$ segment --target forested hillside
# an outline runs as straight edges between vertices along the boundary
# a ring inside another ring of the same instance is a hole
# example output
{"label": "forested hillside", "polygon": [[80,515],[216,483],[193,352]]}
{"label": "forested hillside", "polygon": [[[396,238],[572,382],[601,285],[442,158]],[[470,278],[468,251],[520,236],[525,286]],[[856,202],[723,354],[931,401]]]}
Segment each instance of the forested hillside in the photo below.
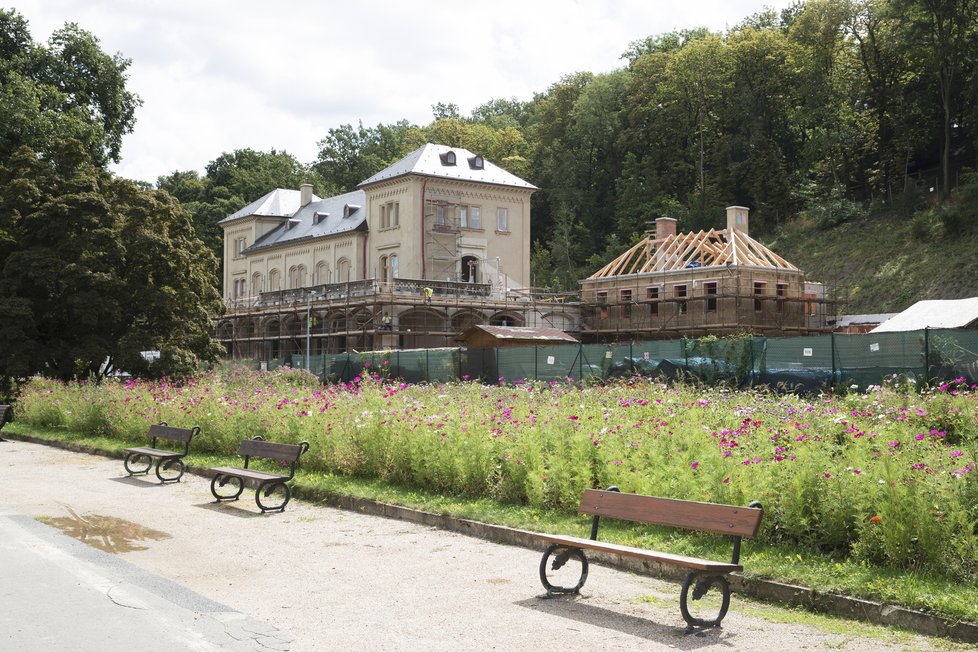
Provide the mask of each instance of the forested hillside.
{"label": "forested hillside", "polygon": [[818,228],[803,217],[797,219],[773,240],[773,247],[783,256],[807,272],[808,278],[848,289],[849,303],[843,311],[850,314],[897,312],[922,299],[954,299],[978,296],[978,236],[974,227],[978,222],[978,183],[960,187],[960,195],[971,195],[946,209],[923,209],[908,218],[896,212],[857,213],[847,221],[828,228]]}
{"label": "forested hillside", "polygon": [[[557,80],[531,100],[493,99],[464,116],[451,101],[433,106],[433,122],[422,126],[401,121],[372,127],[345,125],[327,130],[317,160],[304,165],[285,153],[244,150],[219,156],[203,175],[180,171],[157,181],[190,208],[206,241],[218,244],[217,220],[276,186],[297,187],[300,178],[311,179],[320,195],[344,191],[425,142],[437,142],[477,151],[542,188],[534,197],[533,251],[534,285],[568,289],[635,240],[658,215],[676,216],[681,230],[723,227],[723,208],[734,203],[751,208],[751,234],[791,247],[783,252],[817,274],[856,287],[854,307],[894,309],[924,293],[978,285],[978,277],[959,265],[953,282],[906,281],[898,288],[872,279],[912,277],[921,261],[916,237],[934,224],[941,237],[931,238],[929,248],[964,247],[970,234],[968,212],[912,217],[920,210],[943,211],[966,172],[978,167],[978,0],[810,0],[779,13],[769,11],[752,16],[723,34],[697,28],[653,36],[623,47],[622,68],[606,73],[579,72]],[[859,250],[867,238],[851,241],[867,215],[890,214],[886,242],[864,253]],[[869,262],[883,250],[890,252],[883,272]],[[792,227],[799,218],[816,231]],[[824,259],[850,255],[852,262]]]}

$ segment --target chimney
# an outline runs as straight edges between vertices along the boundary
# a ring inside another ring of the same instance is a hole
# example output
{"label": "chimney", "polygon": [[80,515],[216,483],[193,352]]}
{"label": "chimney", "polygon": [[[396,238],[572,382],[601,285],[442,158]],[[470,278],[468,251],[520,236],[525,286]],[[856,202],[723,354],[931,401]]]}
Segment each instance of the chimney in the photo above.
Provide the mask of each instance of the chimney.
{"label": "chimney", "polygon": [[675,218],[665,217],[660,217],[655,219],[655,241],[661,241],[670,236],[675,236],[677,232],[677,221]]}
{"label": "chimney", "polygon": [[726,208],[727,218],[727,234],[731,234],[735,229],[744,235],[748,235],[748,220],[749,208],[738,206],[731,206]]}
{"label": "chimney", "polygon": [[312,199],[312,194],[313,188],[312,184],[308,183],[301,184],[300,193],[301,200],[300,203],[300,207],[304,207],[310,203]]}

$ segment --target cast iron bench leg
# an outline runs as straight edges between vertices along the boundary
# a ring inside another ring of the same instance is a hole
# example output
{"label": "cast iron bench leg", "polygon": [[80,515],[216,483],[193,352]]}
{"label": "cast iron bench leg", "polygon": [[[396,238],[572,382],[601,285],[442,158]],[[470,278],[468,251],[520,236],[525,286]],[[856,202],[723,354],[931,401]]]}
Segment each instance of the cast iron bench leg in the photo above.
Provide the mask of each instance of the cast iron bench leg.
{"label": "cast iron bench leg", "polygon": [[[152,466],[152,456],[140,453],[127,453],[124,458],[124,465],[125,469],[130,476],[143,474],[147,474]],[[145,462],[140,462],[140,458],[145,458]],[[141,468],[143,463],[145,463],[145,468]]]}
{"label": "cast iron bench leg", "polygon": [[[182,478],[185,470],[185,466],[182,460],[178,458],[169,458],[161,459],[156,463],[156,475],[162,484],[177,482]],[[167,477],[163,475],[164,470],[168,472],[175,467],[176,476]]]}
{"label": "cast iron bench leg", "polygon": [[[225,500],[237,500],[240,496],[244,489],[245,484],[243,479],[236,476],[219,474],[214,476],[211,483],[211,491],[218,502]],[[231,481],[234,481],[237,485],[237,489],[235,493],[231,494],[223,494],[218,492],[218,486],[223,487]]]}
{"label": "cast iron bench leg", "polygon": [[[680,607],[682,615],[687,624],[686,633],[695,632],[697,628],[719,627],[728,610],[730,601],[730,588],[725,576],[721,575],[715,575],[699,572],[692,572],[687,575],[682,587],[680,599]],[[688,601],[691,586],[693,601],[699,600],[708,593],[712,586],[718,586],[722,594],[722,601],[718,612],[715,618],[700,618],[690,614]]]}
{"label": "cast iron bench leg", "polygon": [[[583,550],[554,543],[547,548],[542,557],[539,569],[540,579],[547,592],[548,596],[555,594],[577,594],[586,582],[589,567],[587,558]],[[581,563],[581,574],[575,586],[557,586],[552,584],[547,577],[548,562],[553,557],[550,569],[554,571],[558,570],[565,565],[570,558],[575,558]]]}
{"label": "cast iron bench leg", "polygon": [[[291,490],[288,484],[283,481],[273,481],[258,487],[255,496],[257,506],[261,509],[263,513],[270,511],[276,511],[283,512],[291,497]],[[274,494],[281,495],[281,502],[277,505],[270,506],[263,503],[262,500],[263,494],[266,499]]]}

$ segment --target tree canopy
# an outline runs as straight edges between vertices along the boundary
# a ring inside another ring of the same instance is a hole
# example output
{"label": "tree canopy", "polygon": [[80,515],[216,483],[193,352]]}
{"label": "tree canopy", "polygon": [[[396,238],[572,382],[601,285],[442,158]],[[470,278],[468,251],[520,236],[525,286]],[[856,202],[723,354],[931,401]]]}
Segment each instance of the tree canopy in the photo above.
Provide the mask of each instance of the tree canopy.
{"label": "tree canopy", "polygon": [[127,70],[131,61],[118,54],[110,56],[101,50],[98,39],[71,22],[53,33],[46,46],[35,43],[30,36],[27,21],[14,10],[0,9],[0,144],[0,159],[10,155],[20,146],[26,145],[38,152],[47,153],[59,140],[74,139],[82,143],[93,160],[100,165],[119,161],[123,136],[131,132],[135,123],[135,111],[142,101],[126,88]]}
{"label": "tree canopy", "polygon": [[[169,193],[142,189],[132,182],[114,176],[95,164],[78,141],[65,141],[42,159],[26,146],[17,150],[0,168],[0,231],[3,235],[0,251],[0,337],[5,343],[5,354],[0,360],[0,376],[20,377],[37,372],[64,379],[99,375],[117,369],[144,374],[171,374],[192,372],[198,360],[214,360],[221,351],[210,340],[210,315],[220,313],[222,303],[214,285],[218,261],[196,238],[189,216]],[[152,364],[140,354],[158,350],[162,357]]]}
{"label": "tree canopy", "polygon": [[[211,317],[223,309],[216,285],[217,259],[197,238],[190,216],[173,196],[120,178],[105,170],[108,162],[119,161],[123,137],[132,131],[140,99],[126,88],[129,59],[104,53],[95,37],[71,23],[54,32],[45,46],[33,42],[25,19],[14,11],[0,9],[0,341],[4,342],[0,365],[0,383],[8,390],[12,380],[37,373],[63,378],[96,377],[115,371],[152,375],[191,373],[200,361],[215,360],[221,349],[210,341]],[[194,179],[186,174],[179,189],[190,198]]]}

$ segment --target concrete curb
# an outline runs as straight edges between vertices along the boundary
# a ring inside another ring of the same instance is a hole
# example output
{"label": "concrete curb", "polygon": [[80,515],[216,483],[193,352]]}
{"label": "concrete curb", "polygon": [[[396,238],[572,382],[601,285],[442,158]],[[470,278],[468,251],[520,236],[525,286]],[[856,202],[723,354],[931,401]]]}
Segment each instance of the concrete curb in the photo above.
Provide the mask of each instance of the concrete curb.
{"label": "concrete curb", "polygon": [[[884,603],[828,593],[805,587],[731,574],[728,579],[732,590],[755,599],[880,625],[900,627],[926,635],[946,638],[967,643],[978,643],[978,623],[957,621],[936,615]],[[543,546],[531,531],[496,525],[340,494],[312,492],[296,488],[294,497],[341,509],[394,519],[404,520],[493,542],[542,551]],[[680,568],[621,556],[589,551],[590,560],[612,567],[658,578],[680,581],[686,576]],[[89,446],[70,442],[54,442],[6,430],[3,435],[14,439],[88,454],[121,459],[122,456]],[[206,478],[214,477],[209,469],[187,465],[186,472]]]}

